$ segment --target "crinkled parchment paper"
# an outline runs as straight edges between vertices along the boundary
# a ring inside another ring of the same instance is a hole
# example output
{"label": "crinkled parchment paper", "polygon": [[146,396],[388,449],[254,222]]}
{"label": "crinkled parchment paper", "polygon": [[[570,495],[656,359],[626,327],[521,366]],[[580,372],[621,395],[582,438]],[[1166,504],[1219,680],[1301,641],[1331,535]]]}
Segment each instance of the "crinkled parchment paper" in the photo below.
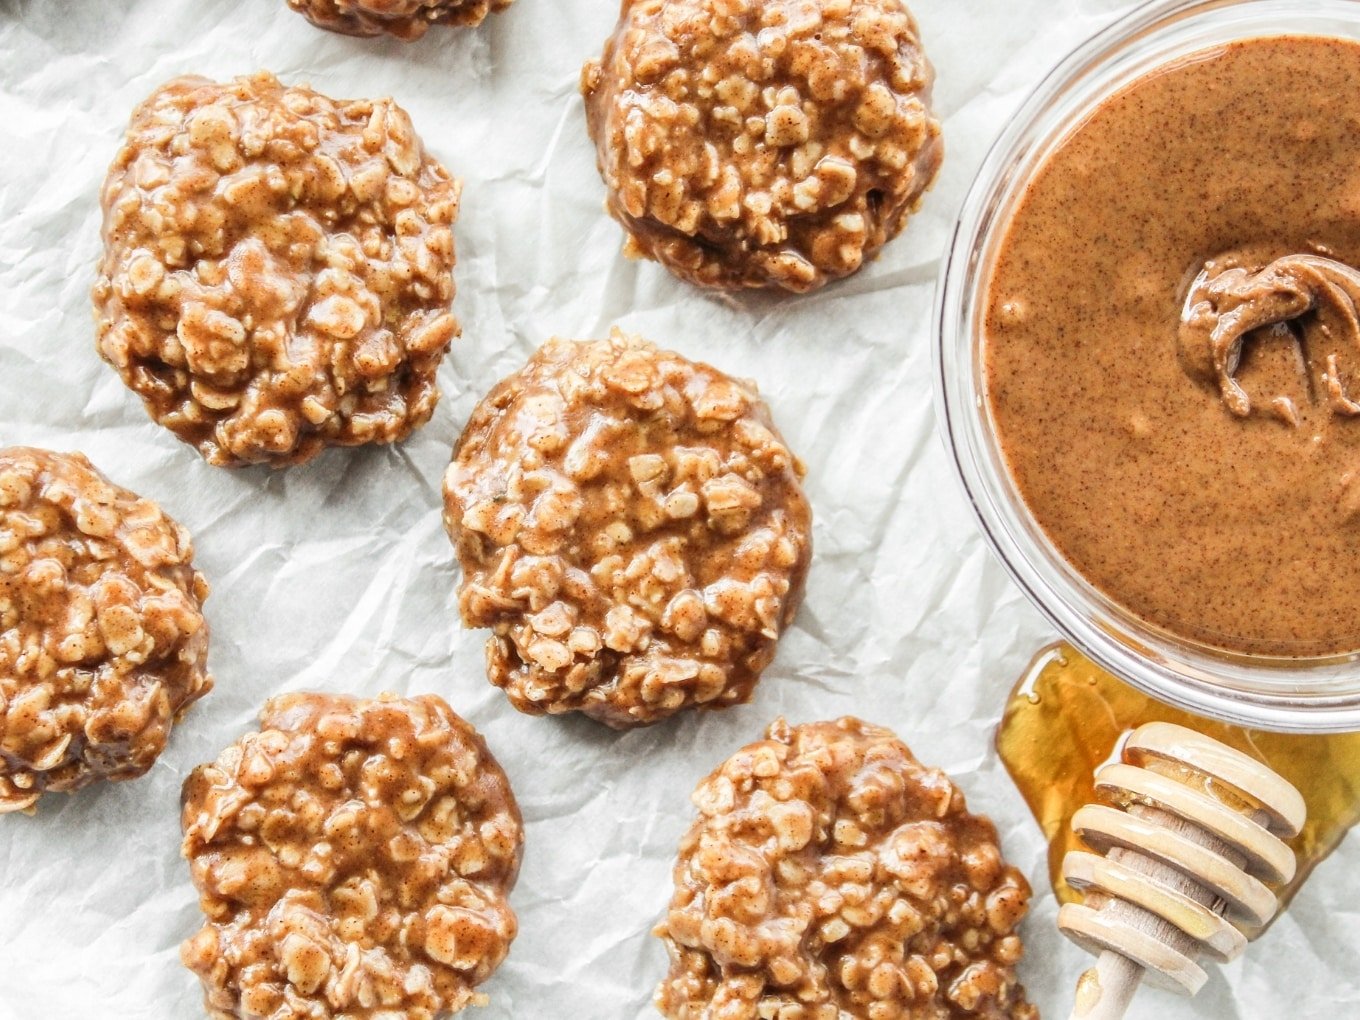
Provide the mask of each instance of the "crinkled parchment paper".
{"label": "crinkled parchment paper", "polygon": [[[929,365],[932,286],[954,213],[985,150],[1026,92],[1081,38],[1135,6],[1127,0],[915,0],[934,63],[949,152],[940,181],[905,235],[861,275],[809,298],[731,300],[698,293],[654,265],[622,260],[619,228],[606,217],[577,89],[579,68],[613,28],[618,0],[522,0],[475,31],[433,29],[420,44],[348,39],[315,30],[278,0],[0,0],[0,442],[83,450],[118,482],[157,499],[195,534],[199,565],[211,580],[213,694],[195,706],[148,777],[45,802],[37,817],[0,818],[0,1020],[180,1020],[201,1015],[199,985],[178,963],[177,946],[199,923],[195,896],[179,853],[178,791],[185,774],[252,726],[262,700],[282,690],[437,692],[482,730],[511,777],[527,821],[527,856],[514,898],[522,933],[488,991],[484,1020],[622,1020],[652,1016],[650,992],[666,966],[663,949],[647,932],[670,896],[669,868],[695,782],[781,712],[797,722],[852,712],[894,727],[924,761],[945,767],[1001,829],[1005,849],[1036,887],[1022,976],[1047,1016],[1062,1016],[1083,957],[1056,934],[1040,836],[993,754],[991,734],[1010,684],[1051,633],[986,551],[953,479],[934,425]],[[94,352],[88,291],[98,250],[98,187],[133,106],[165,79],[188,72],[223,78],[263,68],[338,97],[391,94],[407,108],[429,148],[465,181],[455,305],[465,330],[440,374],[445,397],[432,423],[398,449],[335,452],[290,473],[215,470],[157,426]],[[477,398],[552,334],[599,337],[614,323],[760,383],[791,446],[807,460],[817,546],[806,603],[751,705],[618,736],[582,719],[536,720],[516,713],[482,675],[482,634],[462,630],[455,613],[456,565],[440,523],[438,483],[452,445]],[[1360,843],[1352,840],[1317,872],[1288,915],[1242,961],[1219,972],[1195,1005],[1148,991],[1136,1015],[1238,1017],[1351,1016],[1360,997]]]}

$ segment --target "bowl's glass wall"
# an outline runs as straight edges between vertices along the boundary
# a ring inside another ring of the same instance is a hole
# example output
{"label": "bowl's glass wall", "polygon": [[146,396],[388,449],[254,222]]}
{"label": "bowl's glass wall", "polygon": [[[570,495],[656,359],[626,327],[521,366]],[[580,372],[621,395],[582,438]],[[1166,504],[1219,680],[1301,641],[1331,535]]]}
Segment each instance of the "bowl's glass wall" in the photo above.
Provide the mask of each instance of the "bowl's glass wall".
{"label": "bowl's glass wall", "polygon": [[962,209],[937,295],[936,387],[941,419],[957,468],[987,538],[1012,576],[1061,632],[1102,665],[1157,698],[1198,713],[1261,728],[1307,731],[1360,730],[1360,661],[1354,656],[1317,660],[1273,660],[1240,656],[1186,641],[1134,616],[1096,590],[1054,549],[1024,505],[1004,463],[986,401],[982,329],[991,266],[1016,203],[1033,172],[1089,111],[1112,93],[1166,62],[1238,39],[1285,34],[1338,36],[1360,40],[1360,0],[1155,0],[1086,43],[1058,67],[1026,102],[987,158]]}

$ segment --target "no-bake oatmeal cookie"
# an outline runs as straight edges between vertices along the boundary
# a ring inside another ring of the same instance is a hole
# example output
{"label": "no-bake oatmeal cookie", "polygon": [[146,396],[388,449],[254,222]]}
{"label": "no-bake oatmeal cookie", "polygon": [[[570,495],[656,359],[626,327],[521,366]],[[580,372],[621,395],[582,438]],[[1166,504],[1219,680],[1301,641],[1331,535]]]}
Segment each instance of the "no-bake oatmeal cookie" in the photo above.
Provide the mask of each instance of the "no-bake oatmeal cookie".
{"label": "no-bake oatmeal cookie", "polygon": [[923,767],[890,731],[849,718],[792,727],[779,719],[763,739],[738,751],[700,784],[692,797],[700,815],[683,839],[674,872],[675,892],[666,917],[656,930],[670,951],[671,970],[656,992],[656,1006],[668,1020],[1038,1020],[1015,976],[1023,948],[1015,929],[1026,912],[1030,891],[1022,875],[1003,861],[991,821],[967,813],[963,795],[943,772]]}
{"label": "no-bake oatmeal cookie", "polygon": [[587,64],[581,76],[589,127],[607,189],[607,206],[628,232],[625,252],[657,260],[691,283],[720,288],[774,287],[802,293],[854,272],[902,230],[936,176],[943,152],[939,124],[930,109],[934,73],[921,47],[917,24],[902,0],[625,0],[620,22],[601,59]]}
{"label": "no-bake oatmeal cookie", "polygon": [[109,482],[84,456],[26,448],[0,448],[0,813],[31,810],[45,792],[72,792],[98,779],[126,780],[146,773],[164,749],[174,722],[213,685],[207,670],[208,628],[201,609],[209,587],[194,567],[191,537],[154,503]]}
{"label": "no-bake oatmeal cookie", "polygon": [[520,814],[506,777],[475,730],[435,697],[365,699],[325,694],[288,694],[266,703],[259,728],[192,773],[183,790],[184,849],[206,918],[203,928],[182,946],[181,957],[204,983],[206,1010],[216,1020],[433,1020],[486,1000],[474,990],[503,962],[518,927],[507,898],[519,872],[523,838]]}
{"label": "no-bake oatmeal cookie", "polygon": [[99,352],[144,401],[151,416],[216,464],[282,466],[307,461],[326,447],[398,442],[429,419],[439,396],[435,372],[460,327],[450,310],[455,258],[453,228],[461,185],[425,151],[406,113],[390,99],[338,101],[263,73],[221,84],[194,77],[173,80],[138,107],[102,190],[104,251],[94,292]]}
{"label": "no-bake oatmeal cookie", "polygon": [[811,513],[801,488],[802,466],[780,438],[755,387],[616,330],[608,341],[552,340],[484,399],[467,425],[444,481],[445,522],[464,568],[458,603],[466,625],[493,629],[487,645],[488,675],[519,710],[534,714],[578,711],[617,728],[653,723],[690,706],[724,707],[747,700],[799,604],[811,552]]}
{"label": "no-bake oatmeal cookie", "polygon": [[504,11],[514,0],[287,0],[289,7],[302,14],[317,27],[345,34],[366,37],[386,33],[408,41],[422,38],[431,25],[477,26],[490,12]]}

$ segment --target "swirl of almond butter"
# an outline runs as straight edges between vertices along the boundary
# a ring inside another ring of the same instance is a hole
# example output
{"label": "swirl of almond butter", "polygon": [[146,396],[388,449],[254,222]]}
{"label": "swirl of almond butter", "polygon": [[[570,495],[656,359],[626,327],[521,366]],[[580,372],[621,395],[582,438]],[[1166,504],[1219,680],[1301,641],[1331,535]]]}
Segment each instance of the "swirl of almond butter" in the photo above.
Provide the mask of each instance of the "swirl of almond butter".
{"label": "swirl of almond butter", "polygon": [[[1299,349],[1301,370],[1315,399],[1324,400],[1332,413],[1345,416],[1360,415],[1360,405],[1343,379],[1340,364],[1344,351],[1360,352],[1360,270],[1322,255],[1300,254],[1285,256],[1254,272],[1225,259],[1208,261],[1191,286],[1182,314],[1179,331],[1179,357],[1188,374],[1216,385],[1226,408],[1240,418],[1253,414],[1253,400],[1237,378],[1248,335],[1274,327],[1286,327]],[[1299,412],[1289,396],[1282,394],[1267,399],[1266,411],[1293,426],[1299,425]]]}

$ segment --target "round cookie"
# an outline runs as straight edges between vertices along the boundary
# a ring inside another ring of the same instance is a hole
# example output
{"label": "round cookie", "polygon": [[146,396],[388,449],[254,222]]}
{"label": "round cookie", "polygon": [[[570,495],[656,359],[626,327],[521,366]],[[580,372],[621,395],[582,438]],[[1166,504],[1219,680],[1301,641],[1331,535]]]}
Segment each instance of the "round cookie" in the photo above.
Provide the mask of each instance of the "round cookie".
{"label": "round cookie", "polygon": [[929,110],[934,74],[920,44],[916,23],[902,0],[628,0],[600,61],[587,63],[581,76],[589,128],[608,193],[607,208],[627,231],[626,254],[655,259],[687,281],[714,288],[773,287],[803,293],[854,272],[902,230],[936,176],[943,153],[940,124]]}
{"label": "round cookie", "polygon": [[453,231],[461,185],[426,153],[406,113],[389,99],[337,101],[262,73],[221,85],[201,78],[176,78],[138,106],[102,191],[104,252],[94,290],[98,351],[144,401],[151,416],[218,465],[302,463],[326,447],[397,442],[429,419],[439,398],[435,371],[460,327],[450,311],[455,257]]}
{"label": "round cookie", "polygon": [[310,1020],[434,1020],[486,999],[474,991],[503,962],[518,927],[507,898],[519,871],[523,838],[520,814],[506,777],[475,730],[437,697],[364,699],[326,694],[288,694],[265,703],[258,732],[248,734],[190,775],[183,789],[183,849],[207,920],[181,948],[182,961],[204,982],[206,1011],[213,1019],[298,1017]]}
{"label": "round cookie", "polygon": [[411,41],[421,38],[432,24],[475,26],[481,23],[490,12],[507,9],[514,0],[287,0],[289,7],[302,14],[317,27],[349,35],[369,37],[387,33],[404,40]]}
{"label": "round cookie", "polygon": [[968,814],[963,795],[942,771],[924,768],[889,730],[847,718],[793,727],[779,719],[763,739],[738,751],[699,785],[692,797],[701,814],[682,840],[674,872],[675,890],[668,913],[655,932],[667,945],[672,964],[655,997],[656,1008],[670,1020],[703,1016],[735,1020],[795,1017],[799,1020],[902,1020],[958,1018],[1038,1020],[1015,977],[1022,946],[1015,929],[1027,909],[1030,890],[1022,875],[1002,860],[991,821]]}
{"label": "round cookie", "polygon": [[0,448],[0,813],[31,810],[45,792],[73,792],[98,779],[127,780],[146,773],[164,749],[172,727],[189,705],[212,689],[207,669],[208,628],[201,609],[209,588],[194,566],[190,536],[155,504],[109,482],[84,456],[26,448]]}
{"label": "round cookie", "polygon": [[784,444],[754,386],[615,330],[608,341],[552,340],[480,402],[464,432],[444,480],[445,521],[463,568],[458,604],[466,625],[493,629],[487,644],[488,676],[521,711],[533,714],[577,711],[617,728],[653,723],[690,706],[724,707],[747,700],[800,602],[811,551],[810,509],[801,489],[802,466]]}

